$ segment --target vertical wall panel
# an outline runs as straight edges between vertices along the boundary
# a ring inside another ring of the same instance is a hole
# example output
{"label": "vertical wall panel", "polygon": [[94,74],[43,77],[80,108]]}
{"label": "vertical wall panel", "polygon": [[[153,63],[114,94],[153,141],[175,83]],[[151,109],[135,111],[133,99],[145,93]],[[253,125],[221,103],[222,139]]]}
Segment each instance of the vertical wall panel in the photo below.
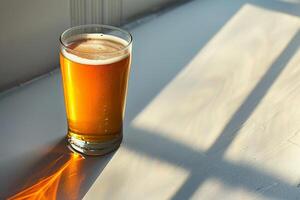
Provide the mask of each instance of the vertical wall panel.
{"label": "vertical wall panel", "polygon": [[85,24],[102,24],[117,25],[117,26],[121,24],[122,14],[122,0],[70,0],[71,16],[71,25],[73,26]]}

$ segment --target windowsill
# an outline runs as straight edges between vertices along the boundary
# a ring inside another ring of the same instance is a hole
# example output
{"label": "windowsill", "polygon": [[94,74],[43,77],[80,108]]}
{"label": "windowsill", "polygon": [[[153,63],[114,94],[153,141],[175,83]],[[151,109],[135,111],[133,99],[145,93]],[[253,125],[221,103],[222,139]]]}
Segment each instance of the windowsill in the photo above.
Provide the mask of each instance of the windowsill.
{"label": "windowsill", "polygon": [[84,159],[72,156],[65,145],[66,123],[60,74],[57,70],[34,81],[0,95],[0,112],[1,132],[0,191],[4,197],[14,195],[45,195],[59,199],[121,199],[125,196],[129,199],[142,199],[146,196],[150,199],[248,199],[297,199],[300,195],[297,185],[300,177],[300,141],[298,136],[300,113],[297,108],[300,97],[298,80],[300,35],[299,37],[300,20],[295,11],[300,11],[300,4],[283,2],[261,3],[254,1],[238,1],[234,3],[211,1],[192,1],[166,13],[157,15],[128,26],[134,37],[132,70],[129,85],[123,143],[116,152],[102,157],[88,157]]}

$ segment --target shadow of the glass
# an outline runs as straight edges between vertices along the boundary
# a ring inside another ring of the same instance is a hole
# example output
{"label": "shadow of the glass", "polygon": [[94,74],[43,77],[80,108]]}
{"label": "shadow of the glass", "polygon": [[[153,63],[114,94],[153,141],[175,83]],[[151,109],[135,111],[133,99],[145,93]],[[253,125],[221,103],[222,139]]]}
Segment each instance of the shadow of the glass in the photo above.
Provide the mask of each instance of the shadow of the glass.
{"label": "shadow of the glass", "polygon": [[81,199],[86,193],[95,180],[103,170],[114,154],[112,153],[99,157],[84,156],[72,151],[68,147],[65,139],[63,138],[39,160],[31,166],[23,170],[22,176],[16,181],[12,183],[11,190],[7,191],[5,195],[6,199],[44,199],[42,198],[51,199]]}

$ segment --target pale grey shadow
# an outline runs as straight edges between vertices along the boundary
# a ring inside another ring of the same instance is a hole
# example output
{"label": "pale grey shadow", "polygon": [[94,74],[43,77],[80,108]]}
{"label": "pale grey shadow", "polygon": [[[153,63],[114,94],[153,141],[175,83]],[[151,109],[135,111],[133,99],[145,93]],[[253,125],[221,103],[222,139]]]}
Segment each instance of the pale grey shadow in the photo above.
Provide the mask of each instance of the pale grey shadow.
{"label": "pale grey shadow", "polygon": [[300,16],[300,11],[299,13],[300,7],[300,2],[287,1],[283,0],[240,0],[244,3],[249,3],[260,7],[263,8],[275,11],[282,13],[288,14],[289,15]]}

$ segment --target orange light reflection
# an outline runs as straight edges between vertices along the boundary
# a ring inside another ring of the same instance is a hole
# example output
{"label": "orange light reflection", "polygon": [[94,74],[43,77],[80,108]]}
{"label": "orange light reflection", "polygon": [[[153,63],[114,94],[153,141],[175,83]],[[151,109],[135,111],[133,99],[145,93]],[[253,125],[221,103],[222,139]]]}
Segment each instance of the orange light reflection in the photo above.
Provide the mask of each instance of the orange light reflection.
{"label": "orange light reflection", "polygon": [[[64,193],[68,195],[68,199],[76,199],[79,191],[80,182],[85,177],[80,177],[78,173],[78,167],[80,167],[79,161],[85,159],[81,155],[77,154],[72,154],[68,160],[57,170],[51,175],[41,179],[35,184],[8,198],[8,200],[23,200],[27,199],[34,200],[56,200],[58,192],[58,187],[61,181],[62,177],[66,179],[66,187],[64,187]],[[50,165],[55,165],[58,160],[62,159],[63,155],[56,160]]]}

